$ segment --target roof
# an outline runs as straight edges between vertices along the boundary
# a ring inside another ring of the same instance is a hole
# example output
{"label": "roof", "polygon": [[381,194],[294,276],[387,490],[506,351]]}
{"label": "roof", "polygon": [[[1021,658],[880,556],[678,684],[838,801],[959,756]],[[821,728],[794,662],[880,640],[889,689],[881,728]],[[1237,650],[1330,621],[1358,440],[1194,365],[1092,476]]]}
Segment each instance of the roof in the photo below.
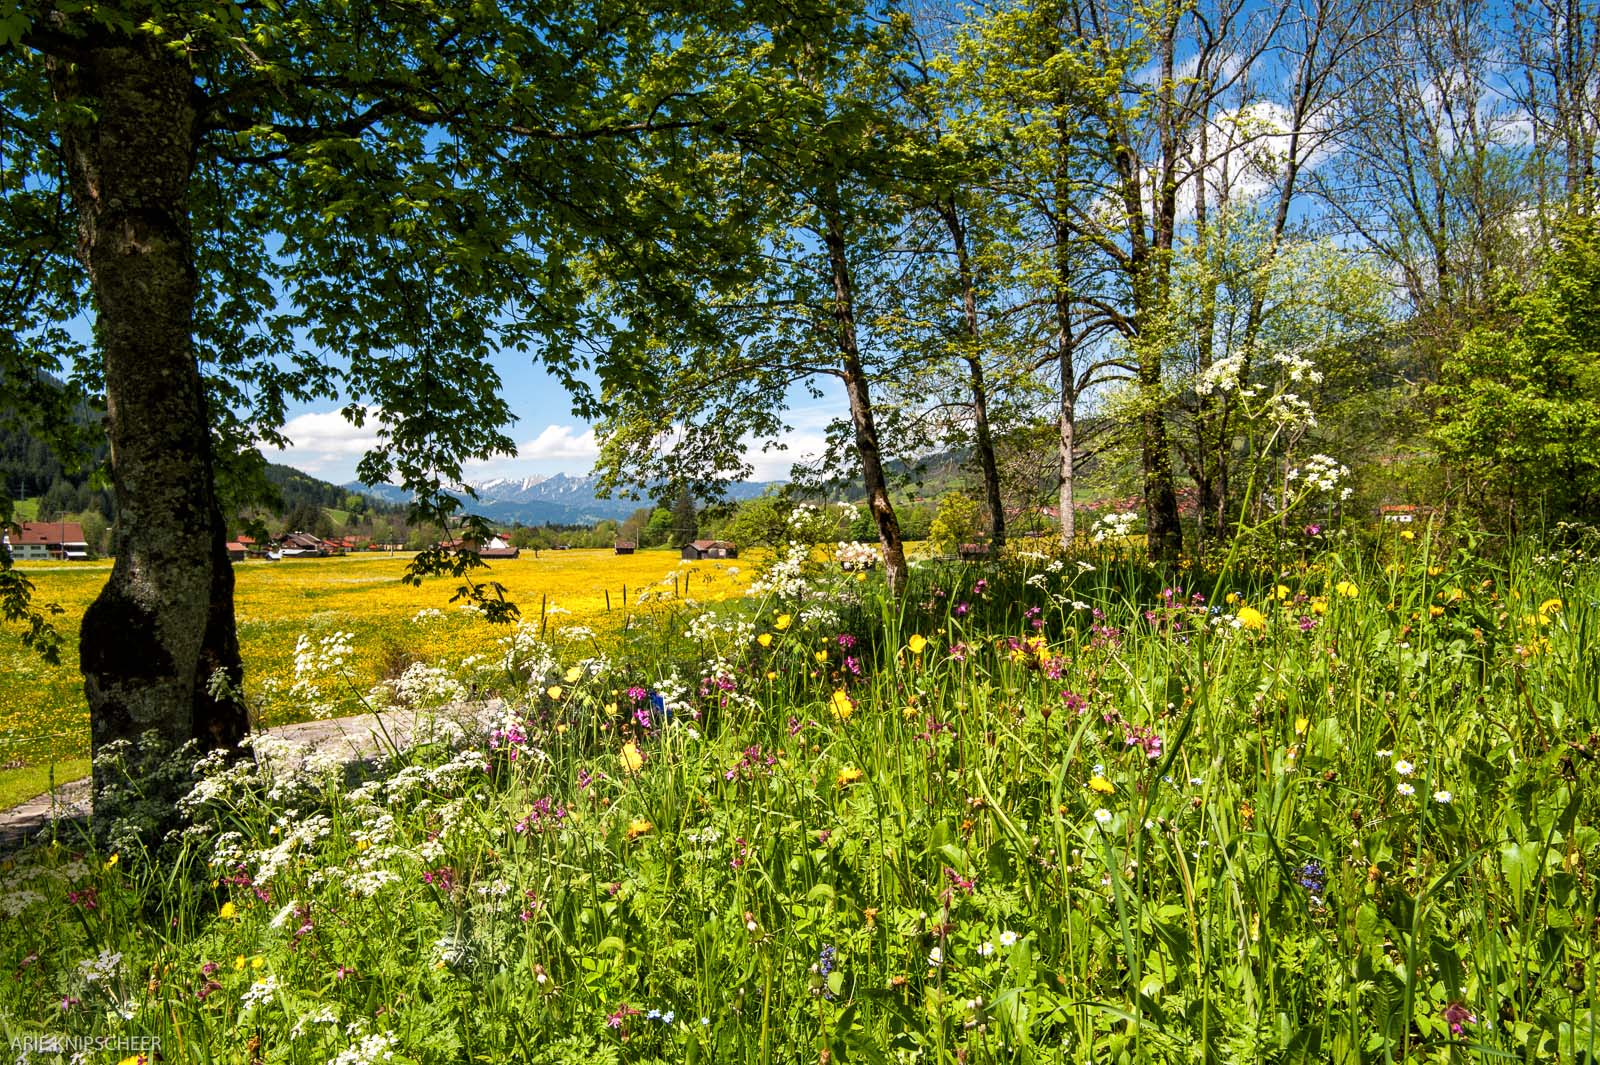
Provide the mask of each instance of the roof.
{"label": "roof", "polygon": [[694,540],[691,545],[696,549],[704,551],[716,547],[728,548],[730,549],[735,547],[733,542],[722,540]]}
{"label": "roof", "polygon": [[9,539],[14,546],[37,545],[84,544],[85,540],[81,524],[74,522],[20,522],[21,532]]}
{"label": "roof", "polygon": [[246,549],[245,544],[241,541],[229,541],[226,546],[230,552],[244,552]]}

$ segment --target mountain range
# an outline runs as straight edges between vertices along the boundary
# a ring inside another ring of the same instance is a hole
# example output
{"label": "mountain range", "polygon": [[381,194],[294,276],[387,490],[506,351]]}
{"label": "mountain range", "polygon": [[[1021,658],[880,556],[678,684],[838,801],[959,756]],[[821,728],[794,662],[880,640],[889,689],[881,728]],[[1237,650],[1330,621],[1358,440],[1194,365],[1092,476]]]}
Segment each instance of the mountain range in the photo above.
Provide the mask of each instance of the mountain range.
{"label": "mountain range", "polygon": [[[478,497],[474,502],[463,494],[458,496],[470,511],[499,522],[516,522],[528,525],[591,525],[603,519],[623,520],[649,501],[620,498],[602,498],[597,495],[599,477],[560,474],[520,478],[497,478],[467,482]],[[408,503],[412,495],[402,488],[389,484],[372,485],[350,482],[342,486],[347,491],[358,492],[388,503]],[[727,499],[738,501],[756,497],[783,482],[737,482],[727,486]]]}

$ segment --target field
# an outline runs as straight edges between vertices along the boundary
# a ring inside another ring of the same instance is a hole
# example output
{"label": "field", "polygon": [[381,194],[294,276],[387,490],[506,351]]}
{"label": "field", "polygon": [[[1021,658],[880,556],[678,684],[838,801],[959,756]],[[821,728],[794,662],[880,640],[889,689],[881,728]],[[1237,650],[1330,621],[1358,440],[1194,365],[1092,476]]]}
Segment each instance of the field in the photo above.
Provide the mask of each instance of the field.
{"label": "field", "polygon": [[[166,1060],[221,1062],[928,1062],[1597,1062],[1600,847],[1600,575],[1586,550],[1551,543],[1493,561],[1456,544],[1393,537],[1373,547],[1320,550],[1248,577],[1191,573],[1184,587],[1126,559],[1019,556],[995,566],[921,565],[903,602],[886,599],[879,579],[784,559],[745,597],[643,617],[605,651],[525,626],[511,655],[517,683],[469,729],[397,752],[353,782],[329,764],[273,774],[212,765],[184,808],[190,829],[151,852],[129,835],[38,850],[5,871],[0,911],[0,1015],[13,1037],[55,1031],[158,1040]],[[308,598],[333,628],[342,591]],[[417,685],[414,706],[449,697],[448,686]],[[348,562],[324,571],[359,576],[384,563]]]}
{"label": "field", "polygon": [[[456,583],[442,577],[417,588],[399,582],[409,556],[354,554],[330,559],[243,562],[236,565],[236,609],[250,705],[262,708],[262,724],[279,724],[306,717],[305,704],[279,697],[294,685],[296,644],[303,634],[315,641],[342,631],[353,635],[346,685],[363,691],[415,661],[452,666],[471,655],[496,656],[506,631],[450,604]],[[743,578],[738,563],[682,563],[674,553],[648,551],[620,557],[606,551],[572,550],[493,562],[491,573],[530,620],[555,630],[582,625],[604,633],[640,610],[639,600],[685,597],[715,600],[737,590]],[[13,633],[0,632],[0,666],[8,678],[0,690],[0,766],[22,760],[30,769],[87,756],[89,741],[87,714],[77,662],[77,628],[84,611],[108,579],[111,563],[35,563],[21,568],[35,582],[37,598],[64,608],[56,623],[68,638],[60,666],[50,666],[21,646]],[[0,771],[0,790],[5,786],[8,771]]]}

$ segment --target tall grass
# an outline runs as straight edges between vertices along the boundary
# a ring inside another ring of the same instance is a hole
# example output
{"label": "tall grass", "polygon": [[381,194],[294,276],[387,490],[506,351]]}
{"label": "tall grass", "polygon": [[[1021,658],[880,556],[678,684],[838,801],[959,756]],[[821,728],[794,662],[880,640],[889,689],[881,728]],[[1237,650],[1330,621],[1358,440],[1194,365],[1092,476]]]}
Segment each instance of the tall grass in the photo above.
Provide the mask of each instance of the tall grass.
{"label": "tall grass", "polygon": [[901,604],[885,602],[875,581],[824,572],[704,618],[675,612],[630,627],[613,646],[533,641],[493,685],[509,702],[460,739],[420,743],[366,768],[359,784],[331,765],[270,773],[216,768],[194,797],[191,828],[153,852],[95,850],[77,839],[31,853],[6,870],[0,1008],[11,1031],[157,1036],[168,1061],[525,1061],[890,1062],[1596,1060],[1597,832],[1597,574],[1574,550],[1531,547],[1499,562],[1427,537],[1307,554],[1272,570],[1189,575],[1184,587],[1109,555],[1090,567],[1024,555],[993,567],[922,567]]}

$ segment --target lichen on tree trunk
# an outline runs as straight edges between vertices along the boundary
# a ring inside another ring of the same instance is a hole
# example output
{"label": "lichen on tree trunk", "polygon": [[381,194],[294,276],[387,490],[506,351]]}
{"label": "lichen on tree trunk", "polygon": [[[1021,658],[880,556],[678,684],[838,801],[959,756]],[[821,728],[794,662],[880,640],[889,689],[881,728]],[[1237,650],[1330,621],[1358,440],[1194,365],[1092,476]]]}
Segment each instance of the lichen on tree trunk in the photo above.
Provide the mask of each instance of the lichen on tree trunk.
{"label": "lichen on tree trunk", "polygon": [[[195,739],[203,749],[235,746],[249,728],[246,711],[234,695],[212,696],[209,680],[220,669],[236,691],[242,675],[233,611],[233,579],[215,487],[205,397],[193,343],[193,312],[198,289],[187,202],[195,158],[195,84],[184,56],[142,31],[118,31],[87,17],[61,26],[75,45],[51,61],[51,75],[57,99],[70,104],[60,138],[79,226],[78,252],[91,280],[97,340],[103,359],[111,472],[118,512],[111,579],[83,618],[80,655],[94,750],[153,731],[169,746]],[[96,791],[109,783],[97,769]]]}

